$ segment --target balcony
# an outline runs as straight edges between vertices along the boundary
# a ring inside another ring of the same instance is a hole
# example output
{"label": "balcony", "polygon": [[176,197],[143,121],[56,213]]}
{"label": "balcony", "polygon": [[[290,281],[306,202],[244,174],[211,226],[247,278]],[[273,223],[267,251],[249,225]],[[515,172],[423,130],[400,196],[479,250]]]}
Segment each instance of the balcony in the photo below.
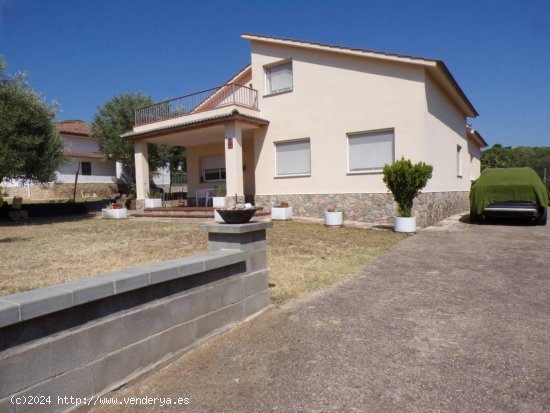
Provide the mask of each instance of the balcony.
{"label": "balcony", "polygon": [[173,118],[180,117],[232,105],[258,110],[258,91],[238,84],[231,83],[225,85],[169,100],[137,109],[135,111],[135,126],[161,121]]}

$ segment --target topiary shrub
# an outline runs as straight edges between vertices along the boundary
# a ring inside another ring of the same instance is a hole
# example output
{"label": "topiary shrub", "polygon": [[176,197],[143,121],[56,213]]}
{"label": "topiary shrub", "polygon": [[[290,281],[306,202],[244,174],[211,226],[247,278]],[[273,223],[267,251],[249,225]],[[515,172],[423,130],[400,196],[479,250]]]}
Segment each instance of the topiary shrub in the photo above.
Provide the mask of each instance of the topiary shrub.
{"label": "topiary shrub", "polygon": [[433,167],[423,162],[412,165],[411,161],[403,157],[392,165],[386,164],[383,169],[383,181],[392,193],[398,207],[398,214],[403,217],[411,217],[414,199],[419,195],[421,190],[425,187],[428,181],[432,176]]}

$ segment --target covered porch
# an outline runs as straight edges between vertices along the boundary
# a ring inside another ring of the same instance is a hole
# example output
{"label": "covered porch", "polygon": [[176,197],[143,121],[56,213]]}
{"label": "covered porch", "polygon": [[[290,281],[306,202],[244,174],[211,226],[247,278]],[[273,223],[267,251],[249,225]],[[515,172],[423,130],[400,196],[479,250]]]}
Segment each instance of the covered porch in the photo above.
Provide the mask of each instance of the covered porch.
{"label": "covered porch", "polygon": [[191,205],[197,206],[194,201],[197,191],[204,190],[212,192],[217,185],[224,184],[230,200],[234,200],[236,194],[240,201],[255,195],[256,140],[264,134],[268,121],[257,116],[259,111],[252,108],[242,107],[237,108],[235,103],[195,113],[184,114],[170,119],[168,125],[163,120],[135,127],[133,131],[122,136],[134,143],[137,203],[139,209],[149,195],[150,173],[148,162],[148,143],[185,147],[187,159],[187,177],[188,199]]}

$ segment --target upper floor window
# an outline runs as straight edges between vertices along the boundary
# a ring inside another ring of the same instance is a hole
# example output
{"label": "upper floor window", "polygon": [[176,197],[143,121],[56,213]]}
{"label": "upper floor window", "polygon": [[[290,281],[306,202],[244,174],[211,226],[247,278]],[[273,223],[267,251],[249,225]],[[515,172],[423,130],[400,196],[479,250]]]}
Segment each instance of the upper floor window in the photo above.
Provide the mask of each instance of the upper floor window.
{"label": "upper floor window", "polygon": [[392,164],[394,161],[394,130],[385,130],[383,131],[361,132],[348,134],[348,172],[351,173],[377,172],[381,172],[385,164]]}
{"label": "upper floor window", "polygon": [[274,94],[293,90],[293,77],[292,62],[287,62],[285,63],[276,65],[265,68],[266,76],[266,84],[267,94]]}
{"label": "upper floor window", "polygon": [[276,175],[280,177],[291,176],[309,176],[311,173],[311,164],[310,141],[309,139],[302,139],[302,140],[279,142],[275,144],[276,148]]}

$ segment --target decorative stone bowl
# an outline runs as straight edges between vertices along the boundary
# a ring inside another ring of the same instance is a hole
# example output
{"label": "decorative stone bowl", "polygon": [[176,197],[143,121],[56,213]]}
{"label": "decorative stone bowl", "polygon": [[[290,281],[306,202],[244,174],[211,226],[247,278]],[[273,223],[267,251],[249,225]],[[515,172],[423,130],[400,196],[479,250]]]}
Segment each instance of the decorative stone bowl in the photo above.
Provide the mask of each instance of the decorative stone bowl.
{"label": "decorative stone bowl", "polygon": [[257,208],[250,208],[248,209],[233,209],[235,210],[215,209],[221,217],[226,223],[231,224],[238,224],[245,223],[249,222],[257,210]]}

